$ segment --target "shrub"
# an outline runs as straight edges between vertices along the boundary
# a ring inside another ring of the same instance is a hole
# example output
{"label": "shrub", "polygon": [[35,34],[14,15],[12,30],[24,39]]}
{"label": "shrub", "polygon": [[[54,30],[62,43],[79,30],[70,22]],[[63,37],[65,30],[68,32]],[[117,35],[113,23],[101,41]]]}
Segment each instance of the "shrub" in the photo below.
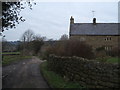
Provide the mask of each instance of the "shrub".
{"label": "shrub", "polygon": [[96,58],[100,58],[107,57],[106,52],[104,47],[98,47],[97,49],[96,47],[95,56]]}
{"label": "shrub", "polygon": [[39,51],[44,43],[43,41],[36,40],[32,40],[34,41],[31,41],[29,45],[30,45],[30,49],[32,50],[33,54],[37,55]]}
{"label": "shrub", "polygon": [[57,55],[58,56],[76,56],[90,59],[94,58],[94,53],[92,51],[92,47],[88,45],[84,42],[82,42],[75,40],[68,40],[64,41],[61,41],[57,42],[53,45],[49,47],[46,51],[46,55],[53,54]]}
{"label": "shrub", "polygon": [[105,47],[98,47],[100,48],[96,48],[96,50],[97,52],[106,50],[103,48]]}

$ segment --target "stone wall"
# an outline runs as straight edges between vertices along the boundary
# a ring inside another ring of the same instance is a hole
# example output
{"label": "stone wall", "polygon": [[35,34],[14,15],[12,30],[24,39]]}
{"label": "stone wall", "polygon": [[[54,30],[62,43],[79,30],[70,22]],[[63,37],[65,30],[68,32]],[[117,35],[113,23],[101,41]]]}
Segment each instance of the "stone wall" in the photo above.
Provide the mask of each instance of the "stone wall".
{"label": "stone wall", "polygon": [[115,64],[101,63],[94,60],[88,60],[83,58],[77,57],[61,57],[52,55],[49,57],[48,64],[48,68],[53,71],[59,74],[65,78],[66,80],[75,81],[73,82],[78,82],[81,86],[91,88],[118,88],[119,86],[119,82],[120,78],[119,78],[118,74],[120,74],[120,69],[118,64]]}

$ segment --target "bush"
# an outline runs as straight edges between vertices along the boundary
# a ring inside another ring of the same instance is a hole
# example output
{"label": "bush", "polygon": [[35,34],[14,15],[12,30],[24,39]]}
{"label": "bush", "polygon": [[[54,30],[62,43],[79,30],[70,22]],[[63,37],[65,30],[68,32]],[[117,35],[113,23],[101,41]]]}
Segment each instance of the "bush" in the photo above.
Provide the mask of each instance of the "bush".
{"label": "bush", "polygon": [[36,55],[40,52],[39,51],[44,43],[43,41],[35,40],[34,40],[30,42],[30,48],[34,55]]}
{"label": "bush", "polygon": [[106,52],[104,47],[98,47],[97,49],[96,47],[95,56],[96,58],[100,58],[107,57]]}
{"label": "bush", "polygon": [[54,54],[58,56],[76,56],[90,59],[94,58],[94,53],[92,51],[92,47],[88,45],[84,42],[82,42],[75,40],[67,40],[65,41],[61,41],[57,42],[53,45],[49,47],[46,51],[46,55],[48,56],[50,54]]}

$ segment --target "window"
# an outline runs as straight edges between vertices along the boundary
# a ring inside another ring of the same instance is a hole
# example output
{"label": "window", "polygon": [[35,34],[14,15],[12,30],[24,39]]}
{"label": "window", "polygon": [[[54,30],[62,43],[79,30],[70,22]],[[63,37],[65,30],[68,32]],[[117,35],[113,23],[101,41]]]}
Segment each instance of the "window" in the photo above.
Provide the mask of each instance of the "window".
{"label": "window", "polygon": [[107,37],[106,36],[105,41],[110,41],[111,39],[111,37]]}
{"label": "window", "polygon": [[112,47],[113,46],[105,46],[106,55],[111,55]]}
{"label": "window", "polygon": [[111,37],[108,38],[111,40]]}
{"label": "window", "polygon": [[111,51],[112,50],[112,46],[105,46],[105,50],[107,51]]}

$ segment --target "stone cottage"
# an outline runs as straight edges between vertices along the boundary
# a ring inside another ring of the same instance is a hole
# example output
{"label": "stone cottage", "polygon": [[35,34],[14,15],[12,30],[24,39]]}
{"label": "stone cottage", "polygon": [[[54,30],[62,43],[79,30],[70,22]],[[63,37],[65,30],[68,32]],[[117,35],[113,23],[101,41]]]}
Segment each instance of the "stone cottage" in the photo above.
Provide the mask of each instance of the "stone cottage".
{"label": "stone cottage", "polygon": [[69,38],[72,39],[76,39],[80,41],[85,41],[85,42],[93,47],[93,49],[96,49],[102,47],[106,50],[109,51],[113,49],[113,48],[118,46],[119,43],[118,42],[119,39],[117,38],[120,38],[119,30],[117,29],[119,29],[118,26],[119,26],[118,23],[98,23],[96,22],[96,18],[93,18],[93,23],[76,23],[75,24],[74,19],[72,16],[70,19],[70,23]]}

